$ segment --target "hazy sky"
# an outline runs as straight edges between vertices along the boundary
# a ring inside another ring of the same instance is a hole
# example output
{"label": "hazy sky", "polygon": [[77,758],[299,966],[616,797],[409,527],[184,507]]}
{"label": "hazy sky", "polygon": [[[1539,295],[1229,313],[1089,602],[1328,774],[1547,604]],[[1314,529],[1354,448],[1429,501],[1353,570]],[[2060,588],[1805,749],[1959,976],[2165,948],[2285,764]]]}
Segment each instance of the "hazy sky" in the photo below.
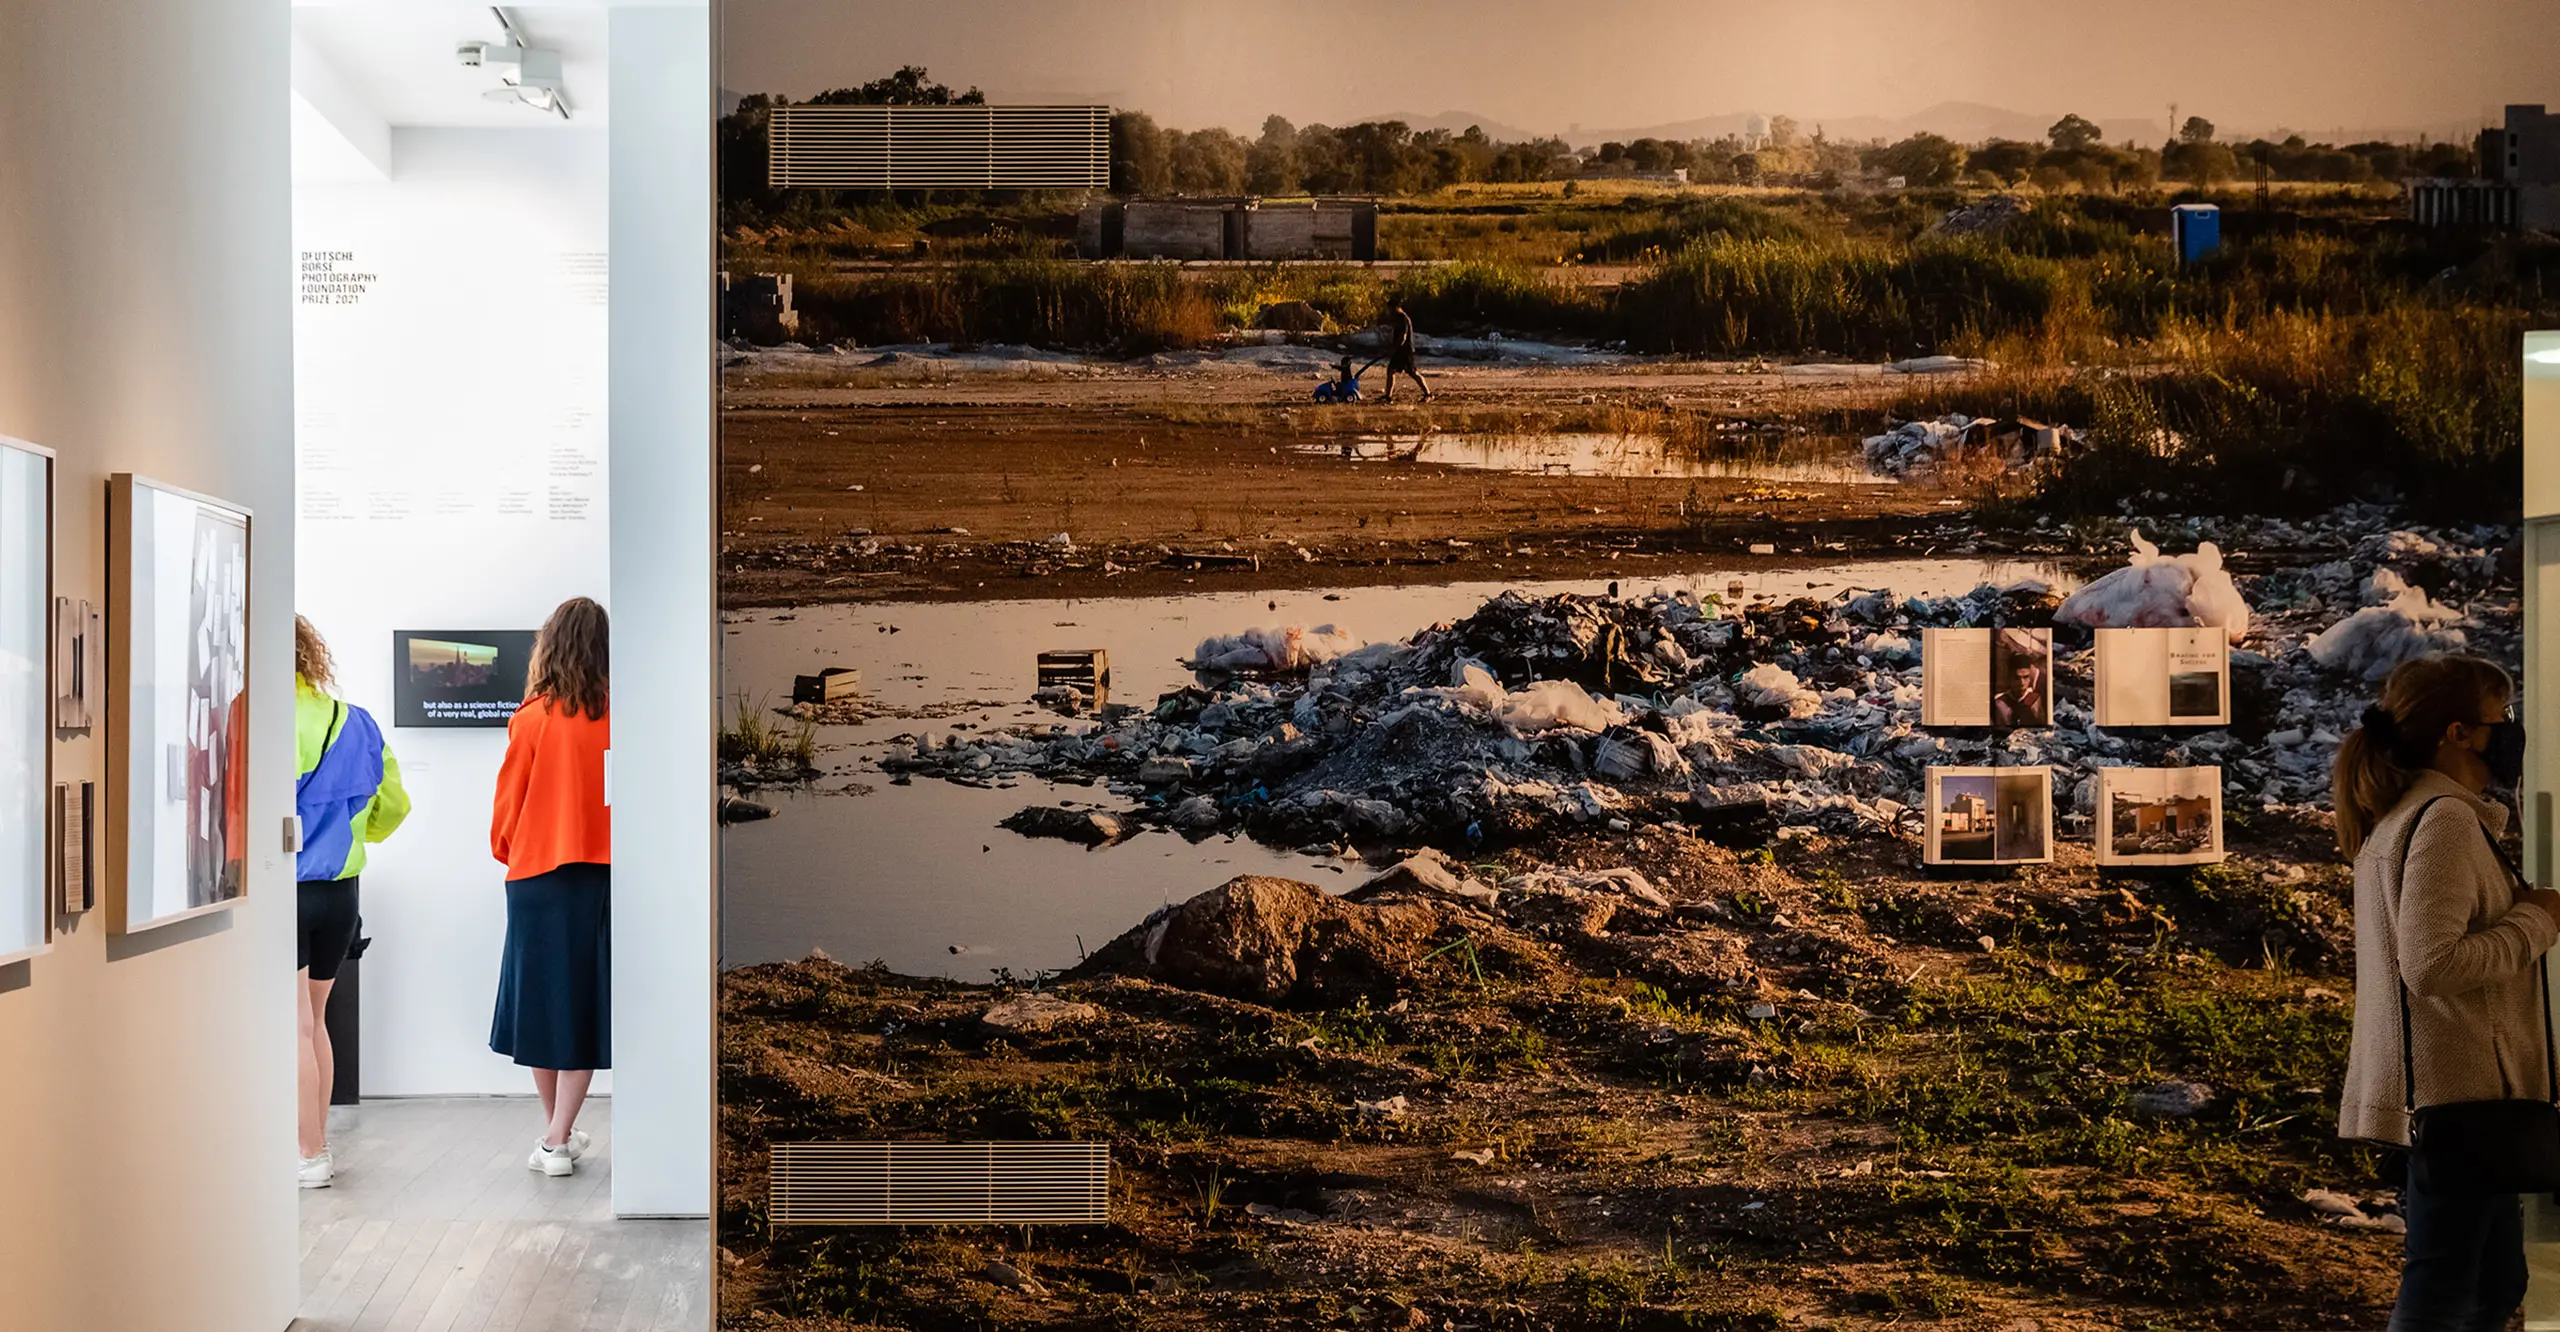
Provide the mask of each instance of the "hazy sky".
{"label": "hazy sky", "polygon": [[1463,111],[1536,131],[1633,127],[1752,110],[1800,117],[1904,116],[1944,101],[1980,102],[2022,112],[2165,120],[2167,102],[2235,129],[2429,128],[2476,122],[2507,101],[2560,103],[2560,3],[2550,0],[1594,0],[1262,0],[727,0],[723,84],[734,91],[805,95],[918,62],[954,86],[979,85],[997,102],[1100,102],[1147,111],[1169,126],[1253,129],[1267,112],[1334,124],[1390,113]]}

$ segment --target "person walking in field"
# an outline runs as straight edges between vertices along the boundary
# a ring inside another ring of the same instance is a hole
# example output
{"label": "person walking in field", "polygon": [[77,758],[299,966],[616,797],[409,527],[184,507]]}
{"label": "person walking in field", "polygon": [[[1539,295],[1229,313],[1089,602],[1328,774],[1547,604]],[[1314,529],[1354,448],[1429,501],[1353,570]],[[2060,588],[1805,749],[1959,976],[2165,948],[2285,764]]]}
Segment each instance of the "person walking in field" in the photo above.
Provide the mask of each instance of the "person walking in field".
{"label": "person walking in field", "polygon": [[602,606],[581,596],[559,606],[538,633],[531,655],[525,701],[509,721],[507,750],[497,781],[491,824],[491,852],[506,868],[507,922],[490,1048],[531,1069],[544,1116],[544,1129],[528,1159],[528,1168],[552,1177],[571,1175],[591,1141],[576,1125],[595,1070],[610,1067],[610,821],[605,774],[609,737],[608,620]]}
{"label": "person walking in field", "polygon": [[1385,325],[1388,336],[1385,385],[1380,397],[1381,402],[1391,402],[1396,375],[1400,373],[1410,378],[1421,392],[1425,403],[1431,399],[1432,393],[1427,383],[1418,371],[1415,353],[1415,332],[1412,319],[1399,299],[1392,303]]}

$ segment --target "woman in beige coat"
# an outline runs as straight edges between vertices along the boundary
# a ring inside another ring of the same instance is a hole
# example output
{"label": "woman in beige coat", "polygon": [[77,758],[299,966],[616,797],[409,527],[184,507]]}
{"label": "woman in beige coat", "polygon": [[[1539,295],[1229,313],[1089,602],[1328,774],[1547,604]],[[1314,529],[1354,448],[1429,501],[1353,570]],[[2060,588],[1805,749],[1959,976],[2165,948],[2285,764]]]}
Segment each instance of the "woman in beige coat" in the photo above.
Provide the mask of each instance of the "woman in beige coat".
{"label": "woman in beige coat", "polygon": [[[2508,717],[2513,685],[2501,667],[2476,658],[2445,655],[2398,667],[2336,756],[2334,808],[2341,845],[2354,861],[2357,961],[2356,1017],[2340,1113],[2340,1136],[2403,1148],[2409,1144],[2409,1105],[2548,1096],[2544,1011],[2536,961],[2560,939],[2560,891],[2527,888],[2510,873],[2491,840],[2505,832],[2507,809],[2481,796],[2491,784],[2512,787],[2523,771],[2523,729]],[[2518,1196],[2432,1196],[2409,1186],[2402,1191],[2406,1236],[2403,1272],[2390,1332],[2503,1329],[2525,1295],[2526,1271]],[[2405,1086],[2400,1010],[2405,986],[2414,1055],[2415,1091]]]}

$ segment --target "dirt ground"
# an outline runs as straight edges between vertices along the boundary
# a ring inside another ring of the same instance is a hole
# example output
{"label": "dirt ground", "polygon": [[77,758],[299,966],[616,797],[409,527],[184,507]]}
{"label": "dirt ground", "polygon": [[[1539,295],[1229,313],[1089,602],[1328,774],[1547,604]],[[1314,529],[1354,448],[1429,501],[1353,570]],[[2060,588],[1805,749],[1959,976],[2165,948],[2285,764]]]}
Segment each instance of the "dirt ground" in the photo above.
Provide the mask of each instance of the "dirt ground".
{"label": "dirt ground", "polygon": [[[2397,1236],[2324,1223],[2302,1195],[2326,1187],[2379,1206],[2377,1159],[2308,1127],[2334,1088],[2312,1079],[2346,1024],[2349,913],[2343,870],[2295,868],[2325,833],[2284,820],[2236,829],[2233,862],[2204,873],[2101,877],[2077,846],[2051,866],[1975,878],[1923,874],[1908,839],[1799,840],[1740,854],[1662,826],[1573,836],[1520,863],[1636,867],[1671,900],[1531,900],[1446,912],[1432,941],[1465,939],[1463,952],[1407,953],[1372,997],[1264,1004],[1090,966],[1051,990],[1092,1010],[1045,1032],[995,1031],[982,1016],[1018,991],[913,980],[817,960],[731,972],[723,988],[724,1328],[1232,1327],[1454,1328],[2353,1328],[2380,1324],[2396,1277]],[[1114,1224],[1016,1233],[766,1229],[765,1146],[776,1138],[893,1136],[1106,1138],[1115,1144]],[[2192,1119],[2144,1114],[2135,1093],[2172,1072],[2211,1083],[2215,1101]]]}
{"label": "dirt ground", "polygon": [[1427,433],[1630,432],[1673,412],[1706,417],[1742,452],[1854,447],[1854,440],[1793,434],[1783,420],[1816,410],[1882,422],[1883,381],[1870,374],[1784,375],[1738,366],[1548,368],[1430,367],[1436,399],[1326,409],[1302,401],[1297,377],[1225,367],[1084,369],[1037,376],[939,376],[930,368],[865,384],[773,383],[810,377],[732,370],[722,399],[723,604],[733,607],[839,601],[1084,596],[1501,578],[1640,577],[1684,556],[1742,565],[1979,544],[1958,517],[1970,491],[1953,484],[1843,484],[1768,480],[1574,477],[1345,460],[1329,448],[1368,435],[1411,441]]}

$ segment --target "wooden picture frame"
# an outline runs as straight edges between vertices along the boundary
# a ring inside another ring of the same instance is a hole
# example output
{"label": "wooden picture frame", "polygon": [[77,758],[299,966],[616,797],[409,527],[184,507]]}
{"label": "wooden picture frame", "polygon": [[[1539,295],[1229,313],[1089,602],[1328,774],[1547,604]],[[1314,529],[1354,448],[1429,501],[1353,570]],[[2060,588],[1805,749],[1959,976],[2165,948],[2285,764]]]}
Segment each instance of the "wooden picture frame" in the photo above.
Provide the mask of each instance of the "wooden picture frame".
{"label": "wooden picture frame", "polygon": [[57,459],[50,449],[0,435],[0,966],[49,951],[54,937],[55,913],[52,909],[54,745],[52,620],[57,568],[55,551]]}
{"label": "wooden picture frame", "polygon": [[126,473],[111,475],[108,489],[107,744],[100,891],[110,934],[131,934],[227,910],[248,894],[249,700],[253,514],[244,506]]}

